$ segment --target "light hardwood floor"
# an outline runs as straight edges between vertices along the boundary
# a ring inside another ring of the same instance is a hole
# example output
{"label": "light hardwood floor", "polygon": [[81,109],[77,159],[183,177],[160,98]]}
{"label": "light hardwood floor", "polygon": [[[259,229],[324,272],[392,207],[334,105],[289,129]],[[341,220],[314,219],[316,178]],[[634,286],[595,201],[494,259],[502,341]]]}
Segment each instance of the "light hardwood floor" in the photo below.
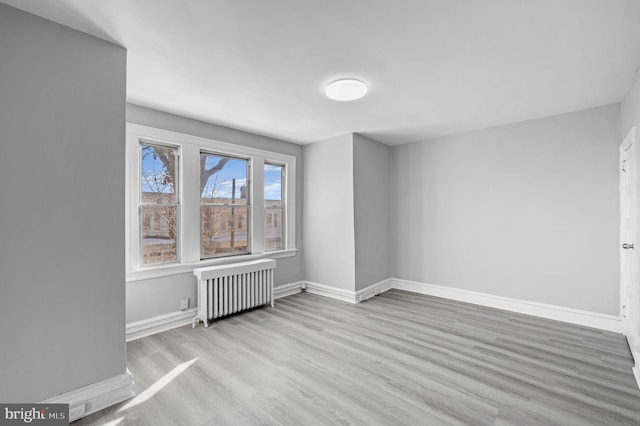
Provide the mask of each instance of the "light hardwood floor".
{"label": "light hardwood floor", "polygon": [[275,308],[262,308],[216,321],[208,328],[180,328],[128,343],[128,366],[135,379],[136,398],[80,420],[73,425],[119,424],[124,425],[241,425],[245,424],[330,425],[419,425],[581,425],[640,424],[640,393],[633,377],[631,356],[622,335],[396,290],[392,290],[356,305],[304,293],[277,300]]}

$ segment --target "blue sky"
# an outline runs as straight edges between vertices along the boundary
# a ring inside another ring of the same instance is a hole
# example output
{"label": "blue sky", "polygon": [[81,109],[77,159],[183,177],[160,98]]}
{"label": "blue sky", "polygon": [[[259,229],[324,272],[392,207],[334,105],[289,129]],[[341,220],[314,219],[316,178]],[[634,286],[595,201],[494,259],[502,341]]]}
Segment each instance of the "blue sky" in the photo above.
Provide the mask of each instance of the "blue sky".
{"label": "blue sky", "polygon": [[[247,161],[239,159],[231,158],[222,169],[215,174],[209,177],[207,184],[203,191],[202,196],[208,198],[213,197],[228,198],[232,198],[233,179],[235,179],[235,199],[241,199],[241,187],[247,184]],[[210,169],[218,164],[222,157],[213,155],[207,155],[207,159],[205,165],[206,169]]]}
{"label": "blue sky", "polygon": [[264,177],[265,183],[265,199],[270,200],[282,200],[282,181],[281,183],[282,175],[282,166],[273,166],[265,163]]}
{"label": "blue sky", "polygon": [[[161,192],[167,194],[173,193],[173,184],[164,185],[155,183],[158,182],[162,182],[163,178],[166,174],[166,169],[159,158],[154,158],[152,150],[148,149],[149,145],[142,145],[143,149],[142,151],[143,155],[142,161],[143,175],[141,182],[143,192]],[[163,147],[159,149],[171,150],[172,149]]]}
{"label": "blue sky", "polygon": [[[218,197],[231,198],[232,184],[232,180],[236,178],[236,198],[240,198],[241,194],[240,189],[246,182],[247,177],[246,170],[246,160],[236,159],[231,158],[225,165],[222,170],[210,177],[203,193],[209,195],[213,189],[215,189],[214,196]],[[275,166],[266,164],[264,170],[265,192],[265,199],[270,200],[282,200],[281,174],[283,169],[279,166]],[[158,158],[154,159],[152,155],[147,155],[142,161],[143,172],[147,177],[162,176],[166,171],[164,166]],[[163,188],[157,188],[150,186],[146,179],[142,178],[142,190],[145,192],[152,192],[161,191],[165,193],[169,193],[173,192],[170,185]],[[214,166],[219,162],[221,157],[208,154],[206,164],[207,169]]]}

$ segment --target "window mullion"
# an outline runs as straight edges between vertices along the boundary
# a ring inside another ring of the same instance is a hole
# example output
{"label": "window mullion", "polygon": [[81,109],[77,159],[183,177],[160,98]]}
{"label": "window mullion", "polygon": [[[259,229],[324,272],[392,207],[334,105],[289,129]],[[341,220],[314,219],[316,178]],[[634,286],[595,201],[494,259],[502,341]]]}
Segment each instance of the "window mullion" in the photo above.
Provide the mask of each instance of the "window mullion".
{"label": "window mullion", "polygon": [[252,215],[253,241],[254,252],[261,253],[265,252],[264,231],[264,169],[265,157],[256,156],[253,158],[252,177],[252,185],[253,195],[252,197],[254,214]]}
{"label": "window mullion", "polygon": [[182,227],[183,231],[182,246],[182,250],[184,262],[196,262],[200,260],[200,252],[199,248],[200,236],[200,174],[198,165],[200,160],[200,147],[189,144],[184,144],[182,152],[182,159],[183,163],[182,172],[182,182],[183,206],[182,210],[183,214]]}

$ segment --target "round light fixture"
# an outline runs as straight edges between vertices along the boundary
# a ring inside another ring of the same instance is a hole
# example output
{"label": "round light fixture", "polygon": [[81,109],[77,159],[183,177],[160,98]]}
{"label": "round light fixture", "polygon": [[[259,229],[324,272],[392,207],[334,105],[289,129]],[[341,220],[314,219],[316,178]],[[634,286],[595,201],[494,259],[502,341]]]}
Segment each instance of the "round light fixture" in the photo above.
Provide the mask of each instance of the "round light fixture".
{"label": "round light fixture", "polygon": [[361,98],[366,94],[368,89],[365,83],[359,80],[352,78],[345,78],[334,81],[327,86],[325,92],[330,99],[338,101],[352,101]]}

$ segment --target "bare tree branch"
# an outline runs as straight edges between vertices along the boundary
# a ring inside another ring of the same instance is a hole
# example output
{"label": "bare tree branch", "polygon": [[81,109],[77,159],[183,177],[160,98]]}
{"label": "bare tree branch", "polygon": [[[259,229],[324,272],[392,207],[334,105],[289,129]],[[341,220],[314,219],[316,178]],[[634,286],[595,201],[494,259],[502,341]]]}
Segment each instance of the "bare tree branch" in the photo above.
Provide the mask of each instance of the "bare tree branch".
{"label": "bare tree branch", "polygon": [[[205,168],[207,156],[201,156],[200,161],[200,194],[203,191],[208,181],[209,177],[219,172],[227,163],[230,159],[222,156],[216,165],[208,169]],[[176,158],[173,154],[173,151],[169,150],[155,149],[155,153],[160,161],[162,162],[166,170],[168,171],[172,184],[176,182],[175,176],[176,168]]]}
{"label": "bare tree branch", "polygon": [[226,165],[229,160],[227,157],[223,157],[219,160],[217,164],[209,169],[205,169],[206,162],[207,156],[201,156],[200,161],[200,171],[201,169],[200,178],[200,191],[201,195],[205,187],[210,176],[214,175],[222,169]]}

